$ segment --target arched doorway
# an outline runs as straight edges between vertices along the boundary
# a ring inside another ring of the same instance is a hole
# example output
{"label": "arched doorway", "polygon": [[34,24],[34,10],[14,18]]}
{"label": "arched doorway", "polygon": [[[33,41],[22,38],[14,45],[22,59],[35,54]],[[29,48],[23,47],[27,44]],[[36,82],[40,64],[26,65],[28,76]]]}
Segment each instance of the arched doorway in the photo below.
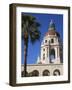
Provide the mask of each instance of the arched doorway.
{"label": "arched doorway", "polygon": [[50,74],[49,70],[44,70],[43,72],[43,76],[50,76]]}
{"label": "arched doorway", "polygon": [[56,69],[55,71],[54,69],[53,75],[56,76],[60,75],[60,70]]}
{"label": "arched doorway", "polygon": [[38,70],[34,70],[32,73],[32,76],[39,76],[39,71]]}
{"label": "arched doorway", "polygon": [[55,49],[50,49],[50,63],[53,63],[52,59],[53,61],[55,58]]}

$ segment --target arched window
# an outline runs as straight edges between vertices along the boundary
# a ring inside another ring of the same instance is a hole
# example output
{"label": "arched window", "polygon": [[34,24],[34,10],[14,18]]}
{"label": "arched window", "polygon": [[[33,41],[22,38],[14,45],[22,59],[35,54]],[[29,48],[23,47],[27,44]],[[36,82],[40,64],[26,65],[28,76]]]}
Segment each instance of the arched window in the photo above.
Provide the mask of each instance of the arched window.
{"label": "arched window", "polygon": [[39,76],[39,71],[38,70],[34,70],[32,73],[32,76]]}
{"label": "arched window", "polygon": [[51,39],[51,43],[54,43],[54,39]]}
{"label": "arched window", "polygon": [[50,74],[49,70],[44,70],[43,72],[43,76],[50,76]]}
{"label": "arched window", "polygon": [[51,61],[55,59],[55,51],[56,50],[52,49],[50,51],[50,62],[53,62]]}
{"label": "arched window", "polygon": [[47,43],[47,40],[45,40],[45,43]]}
{"label": "arched window", "polygon": [[45,51],[45,48],[43,48],[43,51]]}
{"label": "arched window", "polygon": [[56,69],[55,71],[54,69],[53,75],[56,76],[60,75],[60,70]]}

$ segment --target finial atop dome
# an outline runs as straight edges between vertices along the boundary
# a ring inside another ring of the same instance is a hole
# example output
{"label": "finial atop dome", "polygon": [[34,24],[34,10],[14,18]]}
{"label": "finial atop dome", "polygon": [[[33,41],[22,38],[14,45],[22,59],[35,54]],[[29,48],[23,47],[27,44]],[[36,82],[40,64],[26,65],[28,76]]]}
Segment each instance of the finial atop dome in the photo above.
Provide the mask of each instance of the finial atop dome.
{"label": "finial atop dome", "polygon": [[54,20],[51,20],[49,26],[49,30],[55,30],[55,25],[53,21]]}
{"label": "finial atop dome", "polygon": [[53,20],[51,18],[50,25],[52,25],[53,24]]}

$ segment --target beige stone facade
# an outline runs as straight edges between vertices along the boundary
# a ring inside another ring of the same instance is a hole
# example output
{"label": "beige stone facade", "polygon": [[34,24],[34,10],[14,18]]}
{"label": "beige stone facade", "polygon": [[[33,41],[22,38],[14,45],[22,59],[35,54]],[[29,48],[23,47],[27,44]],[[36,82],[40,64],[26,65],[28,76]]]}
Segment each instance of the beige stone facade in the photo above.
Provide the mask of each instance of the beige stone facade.
{"label": "beige stone facade", "polygon": [[[59,75],[63,75],[63,64],[34,64],[30,65],[27,65],[27,72],[30,73],[34,73],[32,72],[36,71],[36,76],[45,76],[49,75],[47,76]],[[22,64],[22,70],[21,68],[22,72],[24,70],[24,66]],[[46,75],[43,74],[44,71],[46,71]],[[48,71],[48,72],[47,73],[47,71]]]}

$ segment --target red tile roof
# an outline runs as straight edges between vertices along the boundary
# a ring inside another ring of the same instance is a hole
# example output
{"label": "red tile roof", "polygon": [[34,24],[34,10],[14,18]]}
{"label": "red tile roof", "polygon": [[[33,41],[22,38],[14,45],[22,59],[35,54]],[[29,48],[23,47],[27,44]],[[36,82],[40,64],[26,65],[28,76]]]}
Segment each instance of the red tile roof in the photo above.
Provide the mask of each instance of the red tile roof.
{"label": "red tile roof", "polygon": [[46,35],[58,35],[56,36],[60,37],[59,33],[54,30],[50,30],[44,35],[48,36]]}

